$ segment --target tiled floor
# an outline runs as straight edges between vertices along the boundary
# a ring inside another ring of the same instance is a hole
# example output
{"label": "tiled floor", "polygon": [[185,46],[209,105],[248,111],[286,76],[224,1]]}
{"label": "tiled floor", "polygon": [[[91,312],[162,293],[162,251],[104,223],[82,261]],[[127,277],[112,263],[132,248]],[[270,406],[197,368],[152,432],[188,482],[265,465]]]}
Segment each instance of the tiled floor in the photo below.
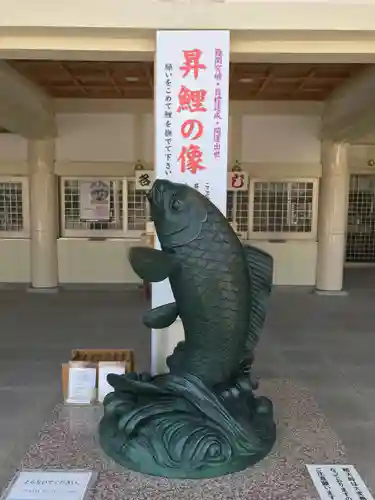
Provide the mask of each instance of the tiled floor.
{"label": "tiled floor", "polygon": [[[302,290],[285,289],[274,291],[265,331],[258,349],[256,367],[261,379],[293,379],[300,387],[306,387],[313,396],[334,429],[348,449],[350,456],[369,486],[375,488],[374,474],[375,452],[375,279],[367,272],[350,272],[346,281],[351,293],[346,297],[321,297]],[[141,324],[140,317],[146,306],[141,291],[111,292],[66,291],[56,295],[27,294],[21,291],[0,292],[1,343],[0,356],[0,482],[4,480],[21,459],[29,442],[35,439],[35,435],[60,398],[60,364],[68,358],[70,350],[77,347],[133,347],[136,351],[138,370],[149,366],[149,333]]]}
{"label": "tiled floor", "polygon": [[0,474],[0,483],[7,477],[14,466],[18,464],[24,453],[28,442],[32,441],[43,423],[61,397],[60,385],[61,363],[69,359],[71,349],[80,347],[93,348],[132,347],[136,350],[138,368],[145,369],[149,366],[149,331],[141,325],[140,317],[146,306],[142,292],[137,290],[132,292],[107,292],[68,291],[50,295],[42,294],[31,294],[21,291],[0,292]]}

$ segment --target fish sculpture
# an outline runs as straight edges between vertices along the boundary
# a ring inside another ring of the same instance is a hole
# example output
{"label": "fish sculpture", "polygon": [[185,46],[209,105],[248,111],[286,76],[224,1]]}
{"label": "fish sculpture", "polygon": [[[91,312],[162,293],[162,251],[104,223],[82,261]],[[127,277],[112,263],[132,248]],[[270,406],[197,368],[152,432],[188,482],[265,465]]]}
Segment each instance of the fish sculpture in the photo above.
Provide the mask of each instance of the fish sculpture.
{"label": "fish sculpture", "polygon": [[129,260],[135,272],[145,281],[155,283],[169,279],[175,301],[150,310],[143,317],[144,324],[153,329],[166,329],[179,317],[184,328],[185,338],[167,359],[169,373],[153,376],[146,373],[108,376],[108,381],[115,390],[104,399],[104,415],[99,428],[101,445],[107,454],[126,467],[143,473],[174,478],[201,478],[212,477],[242,470],[264,458],[272,448],[276,437],[272,403],[266,397],[255,397],[254,392],[257,388],[251,377],[251,369],[255,348],[266,317],[266,303],[272,287],[273,261],[269,254],[255,247],[243,245],[223,214],[208,198],[189,186],[157,179],[147,195],[161,250],[135,246],[129,252]]}

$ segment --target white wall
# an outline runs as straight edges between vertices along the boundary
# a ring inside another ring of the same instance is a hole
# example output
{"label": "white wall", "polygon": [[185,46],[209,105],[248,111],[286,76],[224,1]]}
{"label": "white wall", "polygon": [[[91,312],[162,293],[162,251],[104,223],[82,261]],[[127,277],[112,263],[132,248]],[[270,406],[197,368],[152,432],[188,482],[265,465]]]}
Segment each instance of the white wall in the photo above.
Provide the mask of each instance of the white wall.
{"label": "white wall", "polygon": [[[350,170],[352,173],[375,174],[375,145],[350,145],[348,152],[348,161]],[[374,165],[368,164],[373,161]]]}
{"label": "white wall", "polygon": [[[139,159],[152,167],[154,146],[152,104],[142,104],[142,113],[136,113],[137,107],[134,103],[130,106],[117,100],[105,111],[103,101],[97,109],[83,110],[77,114],[78,104],[73,103],[67,111],[58,114],[59,137],[56,142],[56,174],[61,175],[129,175],[134,162]],[[301,177],[320,177],[319,108],[292,102],[289,108],[279,103],[258,103],[251,105],[237,103],[231,106],[229,168],[239,159],[252,176],[274,178],[278,176]],[[61,238],[58,243],[59,277],[62,283],[139,282],[127,263],[126,251],[129,246],[140,242],[134,240],[126,242],[114,239],[97,242],[87,239],[73,239]],[[271,253],[275,260],[275,284],[314,285],[317,241],[287,241],[283,244],[264,241],[254,242]],[[0,254],[7,265],[0,268],[0,282],[29,282],[28,240],[0,240]],[[27,154],[26,141],[10,134],[2,134],[0,138],[0,175],[27,174]]]}
{"label": "white wall", "polygon": [[58,115],[58,126],[59,136],[56,143],[56,157],[57,161],[112,162],[133,162],[135,159],[134,142],[134,128],[135,116],[131,114],[124,114],[64,114]]}
{"label": "white wall", "polygon": [[71,283],[139,283],[140,279],[133,271],[127,259],[127,253],[131,246],[140,242],[134,240],[126,241],[119,239],[111,239],[104,241],[96,241],[84,239],[69,239],[61,238],[58,243],[59,281],[64,284]]}
{"label": "white wall", "polygon": [[26,161],[27,157],[27,141],[21,137],[17,135],[11,134],[0,134],[0,164],[3,168],[8,163],[21,162]]}
{"label": "white wall", "polygon": [[320,164],[320,143],[318,135],[320,116],[286,115],[261,116],[257,115],[245,115],[242,119],[242,144],[241,157],[242,161],[246,162],[282,164],[282,163],[305,164]]}

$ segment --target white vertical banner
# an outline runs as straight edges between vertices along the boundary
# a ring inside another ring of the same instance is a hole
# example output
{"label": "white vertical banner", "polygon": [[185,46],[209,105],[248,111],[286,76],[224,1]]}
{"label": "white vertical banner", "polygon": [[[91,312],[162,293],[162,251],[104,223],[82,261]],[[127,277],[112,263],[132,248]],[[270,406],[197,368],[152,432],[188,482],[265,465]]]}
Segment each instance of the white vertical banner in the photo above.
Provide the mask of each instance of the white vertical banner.
{"label": "white vertical banner", "polygon": [[[227,184],[227,151],[228,135],[230,31],[198,30],[200,31],[157,31],[155,75],[155,171],[156,177],[187,184],[204,194],[225,214],[226,210]],[[152,286],[152,306],[156,307],[173,300],[168,280]]]}
{"label": "white vertical banner", "polygon": [[157,36],[156,53],[155,92],[156,174],[157,178],[167,178],[175,182],[185,183],[195,188],[210,198],[224,214],[226,210],[228,121],[229,97],[229,60],[230,40],[229,31],[158,31]]}

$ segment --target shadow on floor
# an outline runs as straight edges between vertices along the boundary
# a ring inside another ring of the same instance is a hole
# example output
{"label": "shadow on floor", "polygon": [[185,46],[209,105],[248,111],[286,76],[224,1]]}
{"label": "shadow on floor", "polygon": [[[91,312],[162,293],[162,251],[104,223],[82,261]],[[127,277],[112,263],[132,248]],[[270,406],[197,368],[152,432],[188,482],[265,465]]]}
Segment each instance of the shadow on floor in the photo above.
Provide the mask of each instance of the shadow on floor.
{"label": "shadow on floor", "polygon": [[375,290],[375,267],[356,267],[350,268],[350,267],[345,269],[344,274],[344,288],[347,290],[363,290]]}

